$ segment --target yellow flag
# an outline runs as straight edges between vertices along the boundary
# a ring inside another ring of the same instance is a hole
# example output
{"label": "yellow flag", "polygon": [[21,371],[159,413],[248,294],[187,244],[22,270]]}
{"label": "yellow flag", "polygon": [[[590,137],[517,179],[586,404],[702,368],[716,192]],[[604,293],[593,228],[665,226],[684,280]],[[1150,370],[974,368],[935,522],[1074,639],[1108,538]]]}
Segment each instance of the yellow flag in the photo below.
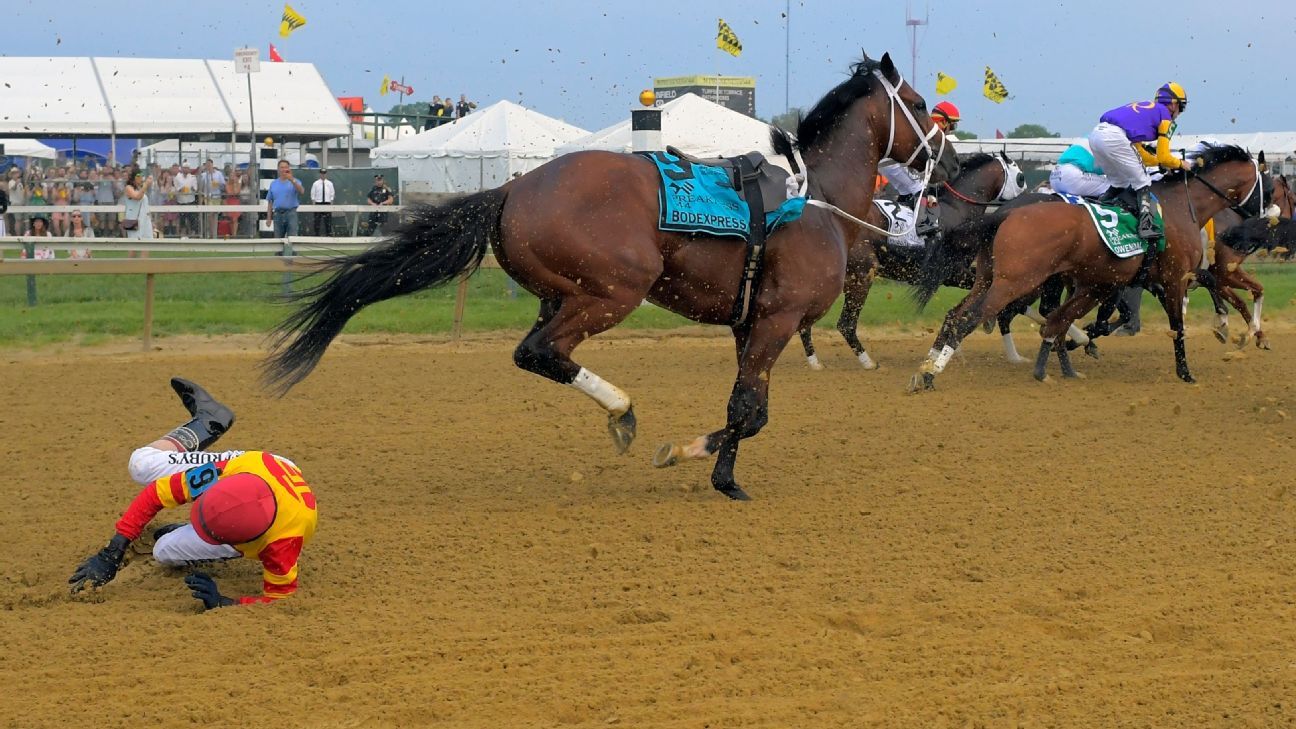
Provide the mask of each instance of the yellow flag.
{"label": "yellow flag", "polygon": [[953,91],[958,85],[955,79],[940,72],[937,73],[936,91],[938,95],[946,95]]}
{"label": "yellow flag", "polygon": [[285,4],[282,15],[279,33],[281,37],[286,38],[294,31],[307,23],[306,19],[289,5]]}
{"label": "yellow flag", "polygon": [[382,85],[379,92],[380,96],[385,96],[389,92],[390,80],[389,75],[384,75],[382,81]]}
{"label": "yellow flag", "polygon": [[736,57],[740,56],[742,51],[742,45],[739,39],[733,30],[723,19],[719,19],[716,41],[718,48]]}
{"label": "yellow flag", "polygon": [[1002,103],[1010,94],[989,66],[985,66],[985,79],[983,89],[983,95],[987,98],[995,103]]}

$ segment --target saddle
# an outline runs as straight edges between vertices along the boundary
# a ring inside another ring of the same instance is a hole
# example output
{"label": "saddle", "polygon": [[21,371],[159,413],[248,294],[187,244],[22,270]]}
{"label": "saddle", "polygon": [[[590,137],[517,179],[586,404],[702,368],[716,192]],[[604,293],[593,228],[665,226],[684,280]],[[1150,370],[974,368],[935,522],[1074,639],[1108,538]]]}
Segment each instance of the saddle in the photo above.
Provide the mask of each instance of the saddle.
{"label": "saddle", "polygon": [[787,195],[786,181],[791,175],[785,170],[771,163],[759,152],[754,151],[734,158],[699,158],[668,145],[666,151],[693,164],[716,167],[726,170],[735,190],[751,204],[752,199],[747,190],[754,185],[760,196],[761,202],[759,212],[763,215],[775,211],[785,202]]}
{"label": "saddle", "polygon": [[758,151],[736,157],[707,159],[693,156],[668,146],[664,152],[640,152],[657,165],[663,183],[659,190],[660,212],[659,229],[686,233],[741,237],[747,245],[739,286],[739,293],[732,307],[729,325],[737,327],[746,322],[763,273],[763,261],[767,235],[783,221],[800,217],[800,207],[791,217],[786,216],[788,201],[787,190],[788,172],[768,162]]}

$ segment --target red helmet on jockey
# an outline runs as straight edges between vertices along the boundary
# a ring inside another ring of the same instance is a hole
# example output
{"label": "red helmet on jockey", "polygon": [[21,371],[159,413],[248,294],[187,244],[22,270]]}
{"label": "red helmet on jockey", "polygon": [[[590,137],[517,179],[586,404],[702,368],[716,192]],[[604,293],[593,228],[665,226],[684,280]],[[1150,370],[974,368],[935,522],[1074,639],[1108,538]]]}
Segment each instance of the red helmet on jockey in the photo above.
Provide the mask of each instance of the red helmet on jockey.
{"label": "red helmet on jockey", "polygon": [[255,474],[243,473],[224,477],[209,487],[193,504],[190,515],[190,521],[198,536],[207,543],[236,545],[254,541],[265,533],[275,521],[277,506],[273,492],[265,480]]}
{"label": "red helmet on jockey", "polygon": [[931,112],[932,121],[944,120],[948,126],[955,127],[960,120],[960,114],[958,109],[955,105],[948,101],[942,101],[935,105]]}

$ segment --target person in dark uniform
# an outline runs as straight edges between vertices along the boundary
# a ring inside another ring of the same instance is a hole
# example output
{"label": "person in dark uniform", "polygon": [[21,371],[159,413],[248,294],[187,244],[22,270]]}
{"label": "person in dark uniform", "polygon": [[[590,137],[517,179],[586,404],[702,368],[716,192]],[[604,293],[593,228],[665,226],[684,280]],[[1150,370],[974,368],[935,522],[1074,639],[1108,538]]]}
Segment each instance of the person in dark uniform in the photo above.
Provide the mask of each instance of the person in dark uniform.
{"label": "person in dark uniform", "polygon": [[[385,182],[383,175],[374,175],[374,185],[367,195],[368,204],[372,206],[386,206],[394,204],[395,196]],[[369,213],[368,220],[371,235],[379,235],[382,228],[387,224],[388,214],[380,212]]]}

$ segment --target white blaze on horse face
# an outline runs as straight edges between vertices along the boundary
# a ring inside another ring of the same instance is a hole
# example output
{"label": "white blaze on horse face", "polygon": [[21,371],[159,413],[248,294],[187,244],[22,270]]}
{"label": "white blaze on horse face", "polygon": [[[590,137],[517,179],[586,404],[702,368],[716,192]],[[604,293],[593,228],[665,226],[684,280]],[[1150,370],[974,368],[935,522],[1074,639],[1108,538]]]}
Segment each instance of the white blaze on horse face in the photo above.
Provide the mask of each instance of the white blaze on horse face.
{"label": "white blaze on horse face", "polygon": [[1253,335],[1261,331],[1261,312],[1263,305],[1263,294],[1255,298],[1252,319],[1250,325],[1250,330]]}
{"label": "white blaze on horse face", "polygon": [[630,407],[630,399],[623,391],[582,367],[570,385],[592,398],[611,414],[620,415],[628,411]]}

